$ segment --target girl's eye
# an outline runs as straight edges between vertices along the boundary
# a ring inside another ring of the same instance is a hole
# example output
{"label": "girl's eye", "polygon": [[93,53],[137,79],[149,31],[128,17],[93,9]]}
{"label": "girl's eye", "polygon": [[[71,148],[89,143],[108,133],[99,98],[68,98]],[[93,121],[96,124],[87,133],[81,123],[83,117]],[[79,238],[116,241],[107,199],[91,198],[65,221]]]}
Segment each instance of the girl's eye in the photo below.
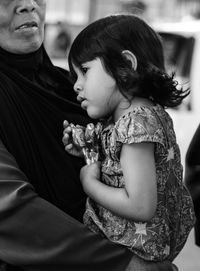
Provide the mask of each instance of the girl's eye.
{"label": "girl's eye", "polygon": [[83,67],[83,65],[81,68],[81,72],[84,74],[86,74],[88,70],[88,68],[87,67]]}

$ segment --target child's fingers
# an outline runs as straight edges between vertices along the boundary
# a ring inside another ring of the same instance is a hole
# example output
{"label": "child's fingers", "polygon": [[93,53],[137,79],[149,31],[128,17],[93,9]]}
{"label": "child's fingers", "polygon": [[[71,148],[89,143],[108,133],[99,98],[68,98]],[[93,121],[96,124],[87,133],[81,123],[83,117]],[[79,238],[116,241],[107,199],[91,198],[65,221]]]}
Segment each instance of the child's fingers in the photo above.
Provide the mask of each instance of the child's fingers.
{"label": "child's fingers", "polygon": [[66,120],[64,120],[63,122],[63,126],[65,129],[68,125],[69,127],[69,122]]}
{"label": "child's fingers", "polygon": [[72,130],[70,126],[69,126],[67,126],[63,131],[64,136],[66,134],[68,134],[72,132]]}
{"label": "child's fingers", "polygon": [[65,150],[68,151],[72,149],[73,147],[73,145],[71,144],[67,144],[69,145],[65,145]]}
{"label": "child's fingers", "polygon": [[63,144],[65,145],[69,144],[69,134],[67,133],[65,133],[62,139]]}

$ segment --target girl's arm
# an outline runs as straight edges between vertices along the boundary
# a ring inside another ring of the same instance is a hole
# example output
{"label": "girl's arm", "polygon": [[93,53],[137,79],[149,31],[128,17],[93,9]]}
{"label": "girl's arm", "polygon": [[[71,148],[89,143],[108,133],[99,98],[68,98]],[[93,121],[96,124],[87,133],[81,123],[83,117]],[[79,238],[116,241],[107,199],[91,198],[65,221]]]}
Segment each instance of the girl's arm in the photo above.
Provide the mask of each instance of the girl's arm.
{"label": "girl's arm", "polygon": [[97,164],[93,164],[89,166],[85,166],[81,171],[81,178],[84,190],[93,200],[118,215],[124,217],[138,221],[145,221],[151,219],[155,212],[157,205],[157,194],[156,173],[154,157],[154,143],[136,143],[134,144],[124,144],[122,148],[120,160],[125,182],[125,188],[116,188],[105,185],[101,182]]}

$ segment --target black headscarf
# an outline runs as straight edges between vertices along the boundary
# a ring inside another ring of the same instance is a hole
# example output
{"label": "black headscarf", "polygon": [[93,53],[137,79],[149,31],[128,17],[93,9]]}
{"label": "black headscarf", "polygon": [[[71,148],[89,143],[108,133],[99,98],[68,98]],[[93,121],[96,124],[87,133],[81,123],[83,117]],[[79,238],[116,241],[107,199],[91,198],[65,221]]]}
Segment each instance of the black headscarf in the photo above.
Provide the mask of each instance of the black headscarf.
{"label": "black headscarf", "polygon": [[53,66],[43,46],[37,52],[26,55],[18,55],[12,54],[0,49],[0,137],[8,150],[15,158],[20,168],[26,175],[40,196],[49,201],[77,219],[81,220],[84,208],[85,198],[79,179],[79,171],[84,162],[81,159],[70,156],[64,151],[64,147],[62,143],[63,121],[65,119],[75,123],[86,124],[86,115],[75,101],[75,95],[68,77],[68,72],[60,68]]}

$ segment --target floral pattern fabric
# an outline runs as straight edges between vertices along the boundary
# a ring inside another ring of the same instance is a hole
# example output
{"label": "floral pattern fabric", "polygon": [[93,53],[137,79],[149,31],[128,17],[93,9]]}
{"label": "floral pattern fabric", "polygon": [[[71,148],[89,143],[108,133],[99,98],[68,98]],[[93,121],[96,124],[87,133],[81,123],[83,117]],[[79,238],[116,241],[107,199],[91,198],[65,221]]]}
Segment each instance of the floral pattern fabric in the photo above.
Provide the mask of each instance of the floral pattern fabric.
{"label": "floral pattern fabric", "polygon": [[194,214],[192,201],[191,197],[182,181],[182,167],[180,159],[180,151],[176,141],[172,120],[166,111],[160,105],[156,105],[151,107],[139,107],[120,118],[115,124],[111,124],[104,128],[101,137],[101,142],[103,155],[102,166],[102,182],[110,186],[117,187],[124,187],[123,173],[120,164],[120,153],[123,143],[130,144],[144,142],[155,142],[155,156],[157,187],[157,209],[153,218],[146,222],[137,222],[120,217],[101,206],[88,197],[84,217],[84,222],[90,229],[103,235],[112,241],[125,246],[142,258],[148,260],[160,261],[166,259],[173,260],[183,247],[187,239],[189,233],[194,223]]}

